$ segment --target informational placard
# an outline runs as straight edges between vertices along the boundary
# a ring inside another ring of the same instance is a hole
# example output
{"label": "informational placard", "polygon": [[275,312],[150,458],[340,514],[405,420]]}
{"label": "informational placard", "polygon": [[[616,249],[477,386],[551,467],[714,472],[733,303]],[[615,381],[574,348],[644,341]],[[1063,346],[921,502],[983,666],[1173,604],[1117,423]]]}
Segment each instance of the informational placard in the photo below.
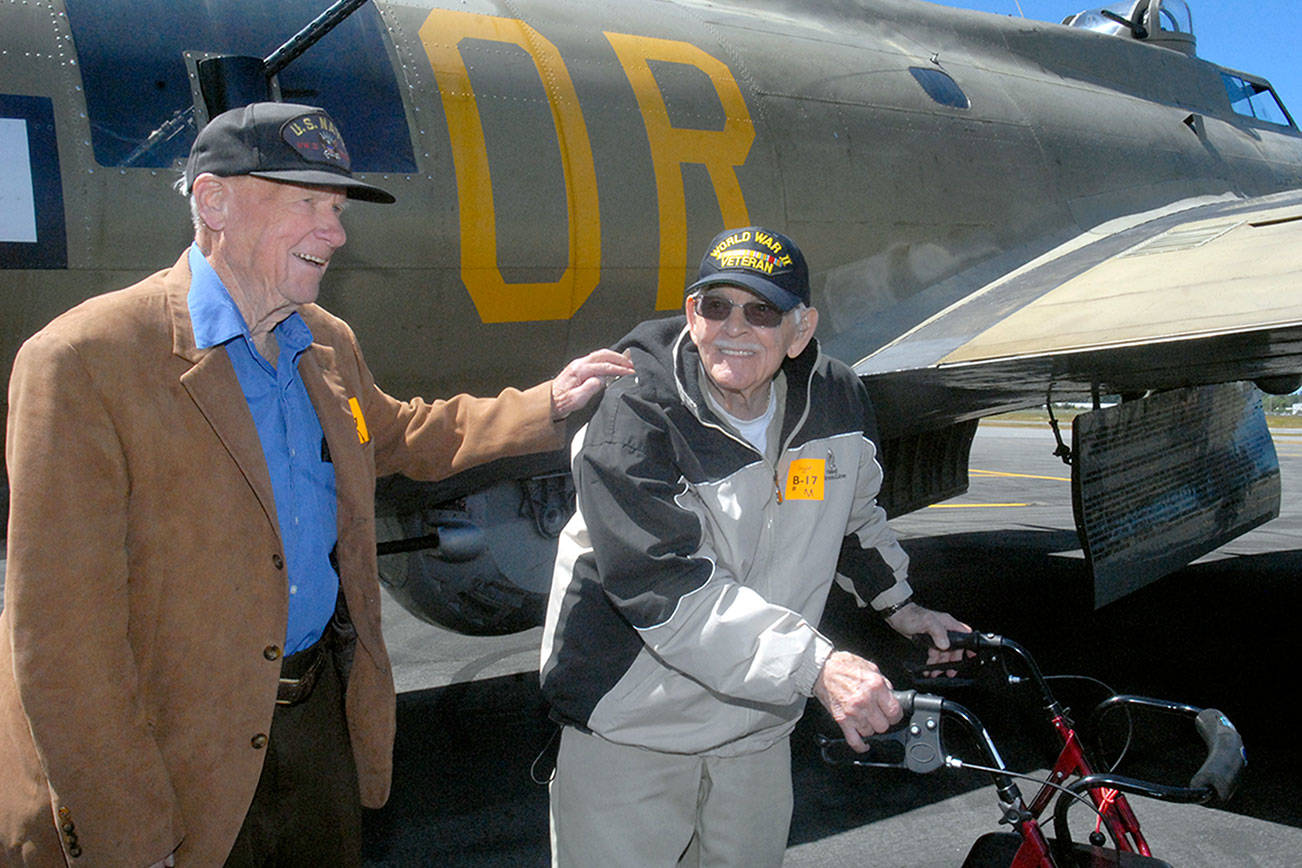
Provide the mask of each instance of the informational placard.
{"label": "informational placard", "polygon": [[1117,599],[1177,569],[1279,514],[1281,492],[1278,460],[1262,410],[1259,392],[1247,383],[1234,383],[1172,391],[1078,416],[1073,425],[1073,493],[1078,528],[1094,580],[1096,608]]}
{"label": "informational placard", "polygon": [[36,207],[26,119],[0,118],[0,242],[36,243],[37,239]]}

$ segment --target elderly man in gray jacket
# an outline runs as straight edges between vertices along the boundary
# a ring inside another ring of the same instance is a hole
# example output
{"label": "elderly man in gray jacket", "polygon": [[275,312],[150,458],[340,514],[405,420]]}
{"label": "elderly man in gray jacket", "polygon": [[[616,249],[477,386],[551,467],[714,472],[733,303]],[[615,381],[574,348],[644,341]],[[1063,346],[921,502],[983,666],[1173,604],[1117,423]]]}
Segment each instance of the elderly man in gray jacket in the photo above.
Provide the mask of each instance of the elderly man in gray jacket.
{"label": "elderly man in gray jacket", "polygon": [[864,750],[863,737],[883,731],[902,716],[889,684],[870,660],[836,649],[816,628],[837,572],[847,576],[857,596],[903,635],[930,635],[933,664],[958,659],[948,648],[947,631],[968,629],[952,617],[917,605],[907,579],[908,560],[875,500],[881,483],[871,406],[861,382],[845,365],[818,352],[806,263],[794,242],[780,233],[752,226],[722,233],[711,245],[685,301],[685,316],[645,322],[624,339],[637,373],[612,384],[594,417],[573,443],[578,510],[561,537],[542,648],[542,686],[564,728],[551,795],[553,864],[566,866],[675,865],[685,854],[693,864],[761,866],[781,864],[792,810],[789,736],[811,695],[827,706],[853,748]]}

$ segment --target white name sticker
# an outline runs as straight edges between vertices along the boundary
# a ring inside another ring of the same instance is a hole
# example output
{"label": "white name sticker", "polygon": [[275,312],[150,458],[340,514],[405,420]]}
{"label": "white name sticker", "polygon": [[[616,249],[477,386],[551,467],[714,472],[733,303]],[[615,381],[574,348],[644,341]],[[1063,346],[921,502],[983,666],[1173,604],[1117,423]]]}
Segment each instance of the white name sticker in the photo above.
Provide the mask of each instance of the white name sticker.
{"label": "white name sticker", "polygon": [[24,119],[0,118],[0,242],[16,242],[35,243],[37,239],[33,180],[27,133],[27,123]]}

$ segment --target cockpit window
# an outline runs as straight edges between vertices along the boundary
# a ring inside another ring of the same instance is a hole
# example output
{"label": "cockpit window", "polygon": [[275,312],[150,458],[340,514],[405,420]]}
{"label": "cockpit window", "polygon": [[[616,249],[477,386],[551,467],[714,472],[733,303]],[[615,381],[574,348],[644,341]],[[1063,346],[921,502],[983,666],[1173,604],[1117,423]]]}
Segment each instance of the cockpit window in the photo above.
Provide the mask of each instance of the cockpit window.
{"label": "cockpit window", "polygon": [[[321,13],[321,0],[224,0],[220,3],[194,3],[171,0],[134,0],[129,9],[136,26],[123,26],[121,5],[94,0],[66,0],[67,14],[81,65],[95,158],[103,166],[172,167],[184,160],[195,135],[194,123],[176,122],[193,104],[186,55],[232,54],[266,57]],[[403,173],[417,171],[405,114],[385,42],[385,29],[376,9],[367,3],[278,74],[282,99],[324,107],[344,131],[354,170]],[[174,134],[151,142],[151,136],[172,122]]]}
{"label": "cockpit window", "polygon": [[909,71],[918,83],[933,100],[942,105],[960,109],[970,109],[970,101],[964,92],[954,79],[942,71],[935,69],[916,67],[910,67]]}
{"label": "cockpit window", "polygon": [[1293,126],[1292,121],[1277,96],[1267,83],[1250,80],[1235,74],[1222,72],[1222,78],[1233,110],[1243,116],[1282,126]]}

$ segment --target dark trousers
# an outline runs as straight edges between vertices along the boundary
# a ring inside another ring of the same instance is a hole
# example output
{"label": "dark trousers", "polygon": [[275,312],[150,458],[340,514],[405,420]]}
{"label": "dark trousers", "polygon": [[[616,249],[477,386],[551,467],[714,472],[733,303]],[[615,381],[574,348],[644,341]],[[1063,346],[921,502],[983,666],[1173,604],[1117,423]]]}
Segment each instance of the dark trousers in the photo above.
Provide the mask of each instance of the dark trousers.
{"label": "dark trousers", "polygon": [[[361,860],[361,810],[357,773],[344,717],[343,686],[333,651],[328,650],[311,696],[296,705],[276,705],[260,781],[237,839],[226,864],[227,868],[258,868],[304,866],[358,866]],[[282,668],[283,677],[296,677],[302,673],[294,671],[302,652],[286,659]]]}

